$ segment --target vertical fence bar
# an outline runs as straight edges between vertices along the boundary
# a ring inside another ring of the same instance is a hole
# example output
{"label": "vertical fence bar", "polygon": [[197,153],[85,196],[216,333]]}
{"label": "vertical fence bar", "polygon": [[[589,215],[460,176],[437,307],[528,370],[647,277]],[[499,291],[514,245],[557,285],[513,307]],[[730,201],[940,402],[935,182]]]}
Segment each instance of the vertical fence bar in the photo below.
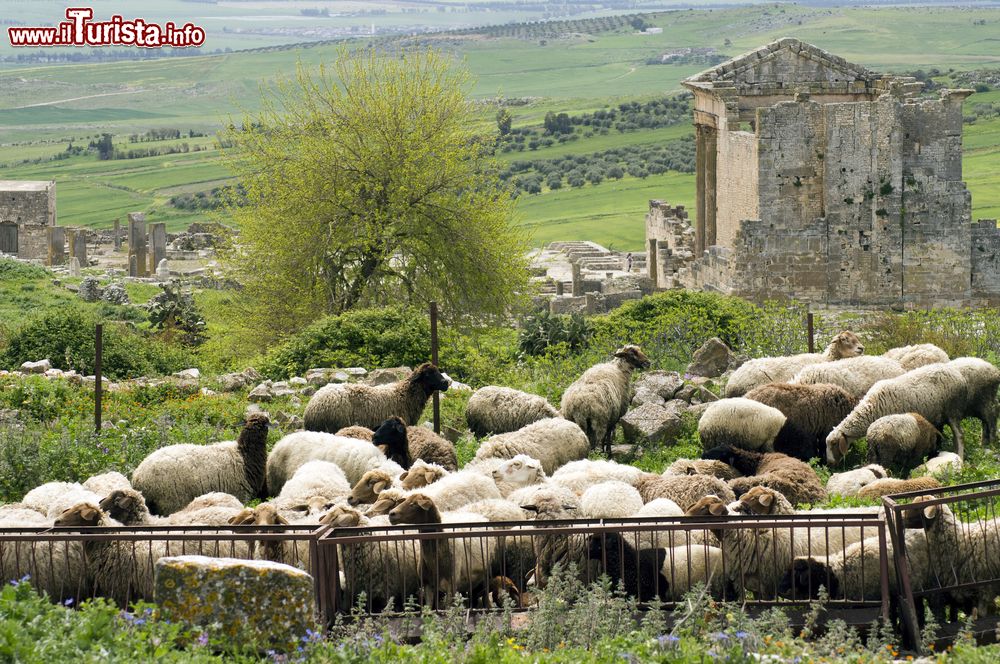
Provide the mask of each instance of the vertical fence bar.
{"label": "vertical fence bar", "polygon": [[95,411],[94,415],[95,427],[95,432],[100,433],[102,426],[102,368],[103,324],[97,323],[95,329],[95,364],[94,368],[95,382]]}
{"label": "vertical fence bar", "polygon": [[815,353],[814,334],[814,318],[812,312],[807,312],[807,325],[808,347],[808,353]]}
{"label": "vertical fence bar", "polygon": [[[438,311],[436,301],[431,301],[430,306],[431,349],[431,361],[437,367],[439,367],[438,347]],[[433,418],[433,428],[435,433],[440,433],[440,411],[439,394],[436,390],[432,396]]]}

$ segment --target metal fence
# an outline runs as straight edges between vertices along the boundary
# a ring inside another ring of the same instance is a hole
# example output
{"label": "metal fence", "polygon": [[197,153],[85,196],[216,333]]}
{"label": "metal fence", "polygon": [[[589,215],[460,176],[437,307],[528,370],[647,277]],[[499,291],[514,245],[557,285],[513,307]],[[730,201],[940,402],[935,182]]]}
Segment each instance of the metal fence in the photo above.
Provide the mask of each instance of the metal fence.
{"label": "metal fence", "polygon": [[901,611],[901,628],[910,646],[918,644],[925,615],[929,611],[941,627],[939,635],[943,642],[950,641],[970,620],[975,636],[995,638],[998,622],[996,602],[1000,588],[1000,479],[982,482],[897,494],[883,498],[891,538]]}
{"label": "metal fence", "polygon": [[[393,614],[407,607],[443,608],[459,593],[471,614],[499,610],[505,594],[519,611],[532,608],[537,591],[545,588],[557,565],[587,585],[605,575],[644,605],[657,600],[670,609],[694,586],[702,584],[716,600],[741,602],[749,612],[773,606],[803,610],[820,595],[820,585],[829,589],[828,611],[858,626],[889,615],[888,552],[884,521],[874,514],[824,514],[820,515],[647,518],[385,526],[331,529],[321,534],[319,549],[330,568],[326,576],[337,583],[320,602],[333,614],[349,612]],[[850,570],[850,583],[837,583],[843,571],[835,561],[847,558],[853,551],[856,564]],[[805,565],[804,574],[793,575],[795,563]]]}

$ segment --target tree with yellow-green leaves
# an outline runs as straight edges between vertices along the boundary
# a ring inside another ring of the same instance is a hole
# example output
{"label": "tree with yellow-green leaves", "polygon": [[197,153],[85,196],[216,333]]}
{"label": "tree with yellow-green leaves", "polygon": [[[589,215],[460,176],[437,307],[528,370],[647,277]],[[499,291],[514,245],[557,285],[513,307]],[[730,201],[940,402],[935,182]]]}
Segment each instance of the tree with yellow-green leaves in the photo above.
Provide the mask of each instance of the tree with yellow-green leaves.
{"label": "tree with yellow-green leaves", "polygon": [[226,156],[242,187],[245,198],[229,209],[241,232],[226,261],[243,288],[246,322],[265,334],[278,335],[321,317],[358,307],[394,303],[421,304],[435,299],[449,315],[482,317],[504,314],[523,297],[527,287],[526,236],[513,221],[513,201],[509,187],[498,178],[492,151],[496,137],[484,133],[469,96],[470,73],[434,51],[390,53],[342,51],[334,64],[311,72],[299,64],[295,78],[280,81],[264,97],[262,109],[226,131]]}

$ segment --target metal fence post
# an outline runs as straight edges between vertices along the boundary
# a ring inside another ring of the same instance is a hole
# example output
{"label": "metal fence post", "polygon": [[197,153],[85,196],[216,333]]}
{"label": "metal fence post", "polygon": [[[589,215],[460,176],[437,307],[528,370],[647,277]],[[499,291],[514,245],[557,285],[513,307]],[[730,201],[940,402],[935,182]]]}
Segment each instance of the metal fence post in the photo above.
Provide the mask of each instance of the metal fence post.
{"label": "metal fence post", "polygon": [[808,346],[808,353],[815,353],[814,336],[814,320],[812,312],[807,312],[807,324]]}
{"label": "metal fence post", "polygon": [[[436,301],[431,301],[430,306],[431,355],[432,363],[439,368],[438,345],[438,311]],[[440,409],[439,394],[436,390],[432,396],[433,420],[433,426],[434,432],[439,434],[441,430],[440,425]]]}
{"label": "metal fence post", "polygon": [[102,360],[103,340],[103,324],[97,323],[95,329],[95,363],[94,367],[95,383],[95,411],[94,415],[95,427],[95,432],[100,433],[102,426],[102,369],[101,364]]}

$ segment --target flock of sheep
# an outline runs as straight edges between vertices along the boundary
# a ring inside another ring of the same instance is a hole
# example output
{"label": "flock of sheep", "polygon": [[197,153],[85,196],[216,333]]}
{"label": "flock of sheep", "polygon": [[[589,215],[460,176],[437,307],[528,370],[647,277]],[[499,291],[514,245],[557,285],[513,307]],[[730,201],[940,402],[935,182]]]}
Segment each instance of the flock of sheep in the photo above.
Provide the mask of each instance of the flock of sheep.
{"label": "flock of sheep", "polygon": [[[589,456],[598,446],[608,450],[617,424],[632,402],[631,375],[651,363],[638,346],[623,346],[610,361],[591,367],[566,389],[558,411],[543,398],[501,386],[484,387],[472,394],[465,412],[471,432],[483,439],[474,460],[459,470],[454,445],[425,427],[415,426],[430,396],[449,383],[433,364],[420,365],[407,379],[388,385],[331,384],[317,391],[305,409],[306,430],[285,435],[267,454],[268,417],[251,414],[237,440],[207,446],[173,445],[150,454],[128,479],[114,471],[79,484],[50,483],[30,491],[19,504],[0,506],[0,527],[64,526],[78,528],[165,525],[315,525],[378,528],[400,535],[400,541],[356,541],[338,546],[342,585],[349,601],[362,590],[373,610],[416,596],[429,603],[458,592],[488,604],[506,593],[524,606],[560,565],[590,580],[602,571],[641,599],[676,600],[698,582],[720,597],[814,597],[822,584],[834,598],[877,599],[881,590],[875,526],[752,529],[712,524],[731,515],[875,516],[879,508],[795,511],[798,504],[823,502],[829,493],[869,496],[940,486],[934,478],[890,479],[887,468],[904,475],[929,457],[928,468],[962,463],[961,422],[967,416],[982,420],[985,442],[994,440],[1000,370],[975,357],[950,360],[942,350],[924,343],[869,357],[853,332],[837,334],[824,353],[750,360],[731,375],[723,399],[711,403],[700,417],[698,431],[705,450],[701,459],[680,459],[660,474]],[[173,551],[165,540],[129,541],[96,538],[70,542],[6,542],[0,545],[0,572],[13,579],[30,567],[35,583],[60,600],[88,587],[121,603],[151,598],[154,560]],[[940,582],[941,560],[953,564],[956,578],[984,572],[966,559],[984,543],[956,528],[946,505],[913,511],[906,534],[916,590]],[[666,521],[684,515],[697,518],[698,527],[645,529],[627,533],[544,531],[566,520],[650,517]],[[258,542],[234,539],[221,554],[309,566],[310,550],[305,540],[271,538]],[[807,460],[818,457],[832,466],[840,464],[860,437],[867,437],[868,466],[835,474],[824,486]],[[963,607],[989,604],[986,596],[971,590],[941,599]],[[951,427],[957,453],[940,453],[943,425]],[[469,528],[493,523],[497,536],[462,536]],[[436,527],[454,533],[449,537],[422,536]],[[981,538],[1000,538],[994,523]]]}

